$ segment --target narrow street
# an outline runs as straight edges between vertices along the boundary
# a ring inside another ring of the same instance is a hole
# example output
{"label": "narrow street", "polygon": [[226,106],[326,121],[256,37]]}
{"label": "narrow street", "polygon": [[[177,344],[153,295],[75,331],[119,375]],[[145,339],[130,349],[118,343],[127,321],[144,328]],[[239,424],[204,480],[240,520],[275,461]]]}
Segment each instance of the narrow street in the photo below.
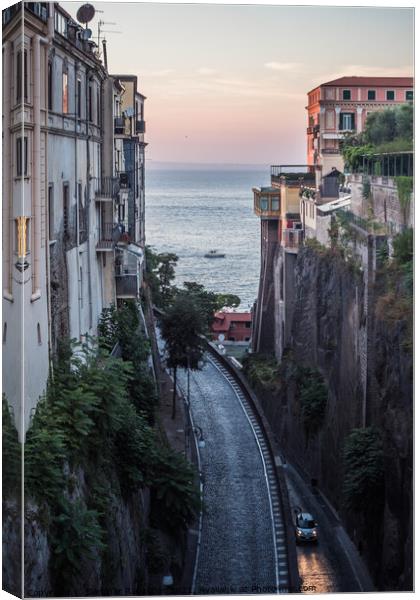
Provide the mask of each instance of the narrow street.
{"label": "narrow street", "polygon": [[[194,424],[202,430],[205,447],[200,449],[203,484],[204,508],[200,544],[193,592],[199,594],[224,593],[274,593],[277,589],[287,592],[288,584],[287,558],[285,547],[285,535],[279,509],[279,500],[275,492],[274,477],[267,450],[255,430],[256,426],[239,401],[240,394],[208,356],[203,369],[190,373],[190,403]],[[187,395],[187,373],[180,372],[179,381],[182,391]]]}
{"label": "narrow street", "polygon": [[297,554],[299,573],[302,579],[302,593],[351,592],[365,592],[374,590],[370,577],[358,554],[333,511],[317,489],[306,484],[297,472],[291,465],[287,464],[285,468],[285,475],[288,488],[292,514],[294,517],[294,510],[299,508],[311,513],[319,526],[319,538],[317,543],[297,546]]}

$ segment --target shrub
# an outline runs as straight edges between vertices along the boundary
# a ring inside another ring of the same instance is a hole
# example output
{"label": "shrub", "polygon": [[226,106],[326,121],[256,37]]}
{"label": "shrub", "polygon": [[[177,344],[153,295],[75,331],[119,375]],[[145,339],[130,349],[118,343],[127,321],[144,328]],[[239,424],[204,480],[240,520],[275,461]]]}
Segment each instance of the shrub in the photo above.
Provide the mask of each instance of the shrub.
{"label": "shrub", "polygon": [[194,472],[183,456],[162,448],[160,452],[156,454],[151,484],[152,502],[152,523],[157,526],[162,527],[170,533],[174,533],[181,530],[185,530],[195,517],[200,507],[200,495],[195,480]]}
{"label": "shrub", "polygon": [[403,214],[404,222],[406,222],[408,215],[407,215],[413,189],[413,177],[405,176],[398,176],[395,178],[397,186],[398,196],[401,208]]}
{"label": "shrub", "polygon": [[324,419],[328,397],[328,389],[321,374],[317,370],[308,368],[299,368],[297,375],[298,390],[301,408],[301,413],[304,426],[307,433],[316,433],[321,426]]}
{"label": "shrub", "polygon": [[21,481],[22,445],[19,443],[17,430],[14,423],[12,410],[9,407],[5,396],[3,394],[2,401],[2,471],[3,493],[4,495],[20,491]]}
{"label": "shrub", "polygon": [[354,429],[346,439],[344,446],[344,480],[343,491],[345,506],[350,509],[360,513],[369,514],[382,506],[384,490],[384,457],[381,437],[379,431],[372,427],[362,429]]}
{"label": "shrub", "polygon": [[103,541],[103,531],[98,522],[99,515],[97,511],[88,509],[81,500],[71,502],[62,497],[60,504],[59,513],[53,520],[52,549],[53,553],[54,571],[60,578],[59,588],[63,586],[65,592],[72,578],[79,573],[84,562],[88,559],[94,558],[96,554],[105,548]]}
{"label": "shrub", "polygon": [[245,374],[253,387],[257,387],[260,386],[267,389],[272,388],[275,384],[278,377],[278,364],[274,357],[270,355],[258,354],[247,354],[243,361],[243,366]]}

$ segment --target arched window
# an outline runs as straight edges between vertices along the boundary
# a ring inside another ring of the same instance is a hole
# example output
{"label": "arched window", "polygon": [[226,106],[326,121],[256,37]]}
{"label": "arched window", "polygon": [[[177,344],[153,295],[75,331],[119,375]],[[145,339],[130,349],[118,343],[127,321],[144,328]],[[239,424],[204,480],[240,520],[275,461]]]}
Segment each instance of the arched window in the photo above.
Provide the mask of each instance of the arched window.
{"label": "arched window", "polygon": [[42,345],[42,341],[41,332],[40,324],[38,321],[37,326],[37,331],[38,345]]}

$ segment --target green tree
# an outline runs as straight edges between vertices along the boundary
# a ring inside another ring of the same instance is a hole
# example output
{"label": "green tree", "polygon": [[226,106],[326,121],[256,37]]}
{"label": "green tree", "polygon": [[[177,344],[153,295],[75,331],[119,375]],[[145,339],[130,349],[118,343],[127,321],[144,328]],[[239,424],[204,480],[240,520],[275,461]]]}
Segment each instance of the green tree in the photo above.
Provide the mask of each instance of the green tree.
{"label": "green tree", "polygon": [[241,304],[241,300],[238,295],[230,294],[226,294],[220,293],[216,294],[217,306],[217,310],[224,308],[236,308]]}
{"label": "green tree", "polygon": [[165,346],[168,356],[167,363],[169,368],[173,369],[174,384],[173,391],[172,418],[176,417],[176,397],[177,371],[178,367],[197,369],[204,352],[205,346],[202,337],[206,333],[208,324],[203,313],[203,309],[192,295],[185,292],[177,294],[173,303],[161,318],[162,335],[165,341]]}
{"label": "green tree", "polygon": [[146,280],[150,288],[154,303],[158,306],[165,307],[172,299],[175,288],[173,282],[175,278],[175,268],[178,261],[178,256],[173,253],[155,253],[150,246],[146,246]]}
{"label": "green tree", "polygon": [[372,427],[354,429],[346,439],[344,446],[344,480],[343,491],[345,503],[348,508],[357,512],[369,515],[374,511],[381,507],[383,501],[384,487],[384,459],[382,441],[379,431]]}

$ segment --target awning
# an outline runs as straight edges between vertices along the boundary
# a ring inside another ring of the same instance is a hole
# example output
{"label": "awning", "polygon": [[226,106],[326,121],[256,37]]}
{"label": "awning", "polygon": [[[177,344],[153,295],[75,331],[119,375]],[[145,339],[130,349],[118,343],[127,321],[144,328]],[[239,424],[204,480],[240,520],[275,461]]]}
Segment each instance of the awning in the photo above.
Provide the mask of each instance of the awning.
{"label": "awning", "polygon": [[325,213],[335,210],[343,208],[347,206],[351,205],[352,198],[351,194],[338,199],[321,205],[317,205],[317,209]]}

